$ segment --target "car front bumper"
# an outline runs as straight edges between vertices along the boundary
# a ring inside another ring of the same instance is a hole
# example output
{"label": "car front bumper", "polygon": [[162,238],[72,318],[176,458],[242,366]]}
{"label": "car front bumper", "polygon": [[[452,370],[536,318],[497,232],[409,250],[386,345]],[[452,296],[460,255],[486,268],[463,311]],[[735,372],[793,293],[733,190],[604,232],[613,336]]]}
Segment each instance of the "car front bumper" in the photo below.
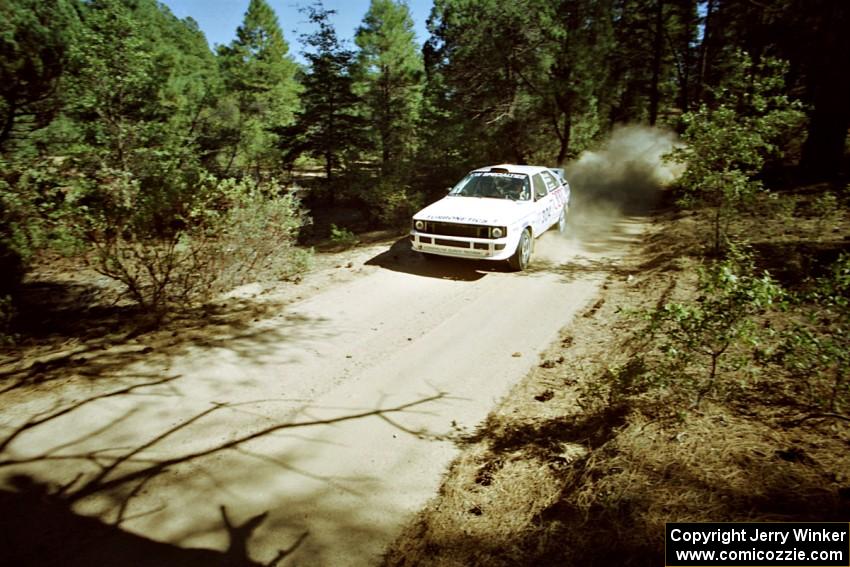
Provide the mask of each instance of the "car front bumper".
{"label": "car front bumper", "polygon": [[518,235],[512,238],[510,232],[508,237],[497,239],[485,239],[427,234],[413,230],[409,233],[412,249],[419,252],[446,256],[475,259],[500,260],[506,260],[512,256],[518,243]]}

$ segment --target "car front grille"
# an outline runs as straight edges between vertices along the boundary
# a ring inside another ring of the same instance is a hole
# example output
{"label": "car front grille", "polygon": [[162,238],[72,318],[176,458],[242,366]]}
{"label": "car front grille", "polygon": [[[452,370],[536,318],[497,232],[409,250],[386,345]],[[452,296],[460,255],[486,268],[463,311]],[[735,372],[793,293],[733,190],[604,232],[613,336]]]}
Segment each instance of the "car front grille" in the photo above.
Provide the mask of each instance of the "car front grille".
{"label": "car front grille", "polygon": [[470,246],[468,242],[451,240],[437,238],[433,240],[436,245],[446,246],[460,248],[469,248]]}
{"label": "car front grille", "polygon": [[426,221],[424,229],[417,231],[421,233],[448,236],[474,238],[481,238],[483,239],[490,238],[490,227],[486,226],[466,224],[430,221]]}

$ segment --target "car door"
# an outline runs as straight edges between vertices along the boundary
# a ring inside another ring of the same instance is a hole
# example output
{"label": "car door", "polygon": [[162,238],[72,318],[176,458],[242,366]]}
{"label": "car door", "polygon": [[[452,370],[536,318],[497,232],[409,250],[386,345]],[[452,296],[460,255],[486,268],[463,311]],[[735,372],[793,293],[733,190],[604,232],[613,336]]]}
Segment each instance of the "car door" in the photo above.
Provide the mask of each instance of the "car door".
{"label": "car door", "polygon": [[537,173],[532,176],[532,190],[534,205],[534,215],[532,223],[535,236],[540,234],[546,230],[550,225],[549,219],[551,215],[551,199],[545,183],[540,173]]}
{"label": "car door", "polygon": [[558,222],[562,209],[566,203],[568,198],[566,191],[559,179],[554,175],[548,171],[544,171],[540,174],[546,186],[549,197],[548,220],[547,228]]}

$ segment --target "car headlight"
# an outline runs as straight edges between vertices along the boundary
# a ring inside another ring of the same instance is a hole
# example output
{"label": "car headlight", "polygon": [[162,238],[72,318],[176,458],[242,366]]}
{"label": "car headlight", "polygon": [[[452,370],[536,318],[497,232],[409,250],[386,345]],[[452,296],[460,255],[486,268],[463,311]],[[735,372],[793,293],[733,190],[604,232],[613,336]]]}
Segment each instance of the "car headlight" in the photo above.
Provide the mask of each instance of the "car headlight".
{"label": "car headlight", "polygon": [[426,225],[425,221],[421,220],[415,220],[414,223],[414,228],[417,230],[422,231],[424,230]]}
{"label": "car headlight", "polygon": [[492,238],[498,239],[503,237],[505,232],[503,228],[501,227],[493,227],[491,230],[491,234]]}

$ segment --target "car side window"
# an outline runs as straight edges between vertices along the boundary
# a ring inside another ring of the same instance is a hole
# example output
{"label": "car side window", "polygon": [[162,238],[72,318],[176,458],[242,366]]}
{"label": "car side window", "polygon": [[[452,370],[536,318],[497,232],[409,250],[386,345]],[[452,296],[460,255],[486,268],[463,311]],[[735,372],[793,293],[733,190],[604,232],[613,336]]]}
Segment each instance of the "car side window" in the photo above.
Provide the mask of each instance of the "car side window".
{"label": "car side window", "polygon": [[526,201],[530,200],[531,192],[531,184],[529,178],[526,177],[523,179],[521,192],[518,200]]}
{"label": "car side window", "polygon": [[554,175],[546,171],[541,173],[542,175],[548,191],[550,192],[556,189],[560,185]]}
{"label": "car side window", "polygon": [[542,178],[539,173],[532,176],[532,181],[534,192],[535,200],[543,199],[548,193],[546,187]]}

